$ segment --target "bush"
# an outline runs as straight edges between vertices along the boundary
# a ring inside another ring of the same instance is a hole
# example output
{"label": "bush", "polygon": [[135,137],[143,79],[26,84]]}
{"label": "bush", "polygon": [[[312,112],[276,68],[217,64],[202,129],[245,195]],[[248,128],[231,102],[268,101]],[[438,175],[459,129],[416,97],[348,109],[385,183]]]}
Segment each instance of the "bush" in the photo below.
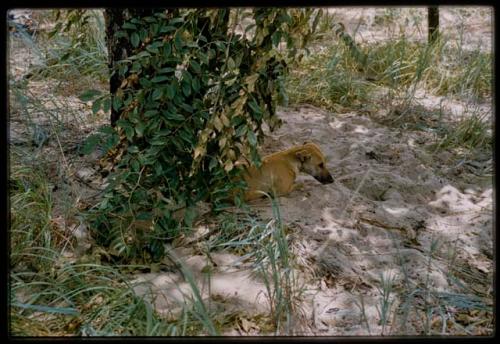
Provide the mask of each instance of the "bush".
{"label": "bush", "polygon": [[256,145],[263,135],[262,126],[265,122],[273,129],[280,123],[274,112],[276,104],[284,95],[283,77],[287,70],[287,64],[304,45],[317,23],[309,23],[314,10],[280,9],[218,9],[214,10],[198,9],[179,10],[174,9],[127,17],[119,29],[108,39],[122,46],[128,53],[126,57],[115,63],[114,77],[120,80],[119,86],[112,96],[112,108],[119,116],[116,127],[121,139],[114,152],[118,156],[105,197],[91,212],[95,234],[101,243],[111,246],[116,255],[123,257],[152,256],[155,260],[163,255],[163,242],[192,226],[198,201],[209,201],[217,211],[229,206],[228,199],[241,204],[240,193],[230,197],[230,191],[244,186],[236,178],[239,172],[235,162],[243,155],[256,164],[260,164]]}

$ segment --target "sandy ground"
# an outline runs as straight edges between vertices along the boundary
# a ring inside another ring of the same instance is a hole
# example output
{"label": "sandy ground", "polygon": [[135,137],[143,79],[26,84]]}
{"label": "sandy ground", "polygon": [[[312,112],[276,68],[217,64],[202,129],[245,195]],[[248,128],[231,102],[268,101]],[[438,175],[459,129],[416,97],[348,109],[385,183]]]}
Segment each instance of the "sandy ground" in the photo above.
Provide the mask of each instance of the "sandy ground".
{"label": "sandy ground", "polygon": [[[423,145],[430,139],[425,133],[382,126],[371,118],[354,113],[334,114],[309,106],[279,111],[286,124],[267,138],[263,148],[265,152],[280,150],[311,139],[321,147],[328,160],[328,166],[336,181],[329,185],[322,185],[309,176],[300,176],[303,188],[279,199],[282,220],[293,230],[292,241],[293,252],[301,266],[308,291],[302,301],[303,327],[294,334],[339,335],[370,335],[383,333],[377,308],[381,301],[381,276],[394,278],[394,290],[390,296],[394,308],[402,303],[403,291],[416,292],[427,282],[435,303],[448,307],[446,296],[451,295],[473,302],[479,294],[483,303],[492,304],[492,253],[493,225],[491,177],[481,178],[466,170],[455,172],[446,170],[459,163],[447,154],[430,155]],[[241,305],[250,319],[265,307],[263,282],[251,277],[249,268],[232,266],[238,257],[220,252],[213,255],[218,261],[216,270],[212,275],[211,298],[222,299],[226,308]],[[179,300],[179,290],[175,287],[177,280],[169,273],[138,275],[136,282],[150,281],[152,295],[162,294],[155,302],[158,310],[165,312],[170,310]],[[200,285],[204,285],[201,270],[208,262],[206,257],[194,253],[194,248],[184,247],[181,251],[187,266],[199,277]],[[271,219],[272,211],[269,201],[260,199],[251,205],[264,222]],[[403,333],[394,322],[384,330],[387,334],[418,334],[418,319],[413,319]],[[368,326],[363,323],[359,303],[362,295]],[[429,261],[429,254],[433,241],[438,246]],[[180,284],[185,293],[189,288],[186,281]],[[147,291],[143,285],[137,288],[141,293]],[[416,300],[423,302],[417,292]],[[454,329],[447,329],[447,333],[453,333]],[[241,329],[232,334],[243,333]]]}
{"label": "sandy ground", "polygon": [[[345,25],[347,32],[359,43],[375,43],[398,37],[403,34],[410,40],[426,41],[428,33],[427,26],[427,7],[409,7],[403,8],[391,7],[340,7],[338,8],[327,8],[327,12]],[[491,51],[492,47],[493,27],[493,7],[483,6],[466,7],[439,6],[440,18],[440,31],[446,39],[461,41],[464,49],[478,49]]]}
{"label": "sandy ground", "polygon": [[[327,165],[335,179],[334,184],[322,185],[309,176],[299,176],[302,188],[279,200],[281,216],[290,233],[291,254],[295,258],[296,270],[305,292],[297,301],[302,312],[296,320],[293,334],[337,336],[341,335],[420,334],[423,327],[422,312],[414,312],[428,304],[432,305],[431,329],[444,334],[486,334],[473,325],[483,320],[491,323],[491,314],[479,309],[493,305],[493,211],[492,162],[490,154],[481,154],[464,160],[454,151],[431,151],[425,146],[437,139],[431,131],[420,131],[384,124],[383,114],[331,113],[305,104],[299,107],[279,109],[278,115],[285,121],[282,127],[268,136],[261,149],[265,155],[307,141],[318,143],[328,159]],[[237,255],[226,252],[212,252],[211,257],[216,264],[209,284],[203,271],[208,259],[190,244],[167,246],[184,262],[206,298],[210,295],[211,306],[226,314],[239,313],[239,326],[227,331],[226,335],[261,335],[257,319],[269,312],[264,284]],[[157,311],[167,317],[177,315],[183,302],[192,292],[188,282],[177,271],[132,275],[131,280],[138,295],[150,297]],[[388,13],[383,9],[348,9],[330,10],[343,19],[348,31],[358,27],[357,34],[364,39],[387,39],[382,26],[375,23],[376,18]],[[101,188],[92,157],[79,157],[68,152],[67,156],[71,178],[70,185],[83,201]],[[424,112],[432,113],[444,104],[447,121],[453,121],[470,113],[470,105],[418,92],[417,100]],[[460,13],[475,31],[464,30],[464,39],[471,47],[491,48],[491,26],[486,22],[473,21],[474,16]],[[11,101],[10,144],[24,145],[35,135],[24,127],[19,105]],[[61,147],[56,141],[71,142],[79,137],[70,137],[76,128],[69,115],[60,137],[50,137],[37,154],[53,154],[56,160]],[[381,322],[382,280],[393,279],[393,287],[389,295],[391,317],[385,326]],[[19,79],[29,66],[18,45],[15,55],[11,55],[10,69],[14,79]],[[251,206],[263,223],[273,218],[269,201],[259,200]],[[43,97],[54,88],[50,82],[30,82],[29,89]],[[89,104],[82,104],[74,97],[59,97],[75,111],[90,111]],[[441,11],[445,29],[453,31],[453,8]],[[40,127],[48,126],[47,118],[34,110],[31,114]],[[425,29],[425,9],[413,10],[413,15],[423,17],[421,25]],[[491,115],[491,105],[480,104],[480,111]],[[456,320],[463,314],[469,317],[458,325]],[[79,134],[83,136],[93,128],[89,127]],[[490,7],[476,10],[492,12]],[[417,33],[426,38],[426,31]],[[404,318],[404,309],[411,309]]]}

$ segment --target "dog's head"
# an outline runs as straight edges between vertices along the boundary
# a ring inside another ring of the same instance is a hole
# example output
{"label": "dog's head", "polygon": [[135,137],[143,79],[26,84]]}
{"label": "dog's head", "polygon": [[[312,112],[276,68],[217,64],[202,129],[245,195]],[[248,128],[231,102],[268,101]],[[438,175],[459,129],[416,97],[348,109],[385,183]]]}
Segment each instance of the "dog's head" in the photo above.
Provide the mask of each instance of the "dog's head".
{"label": "dog's head", "polygon": [[315,144],[310,142],[306,142],[295,154],[296,157],[301,164],[300,169],[301,171],[310,175],[323,184],[328,184],[334,182],[333,178],[326,167],[325,158],[318,146]]}

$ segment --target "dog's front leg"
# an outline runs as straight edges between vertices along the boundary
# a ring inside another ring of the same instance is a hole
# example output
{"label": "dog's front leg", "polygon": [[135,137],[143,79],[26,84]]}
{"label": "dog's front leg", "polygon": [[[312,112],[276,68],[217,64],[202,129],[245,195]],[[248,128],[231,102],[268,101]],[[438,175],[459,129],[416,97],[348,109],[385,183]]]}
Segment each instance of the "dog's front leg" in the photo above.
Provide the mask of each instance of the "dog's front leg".
{"label": "dog's front leg", "polygon": [[303,190],[305,186],[305,184],[301,182],[298,182],[293,184],[291,189],[290,192],[297,190]]}

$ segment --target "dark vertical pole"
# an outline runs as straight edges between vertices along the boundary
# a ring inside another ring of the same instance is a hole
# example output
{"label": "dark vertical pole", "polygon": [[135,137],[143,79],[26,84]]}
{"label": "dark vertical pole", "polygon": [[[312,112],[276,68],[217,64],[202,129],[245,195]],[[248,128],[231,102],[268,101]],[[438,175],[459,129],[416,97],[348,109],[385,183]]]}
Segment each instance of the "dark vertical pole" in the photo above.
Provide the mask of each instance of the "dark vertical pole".
{"label": "dark vertical pole", "polygon": [[[111,8],[104,11],[104,15],[106,30],[106,37],[108,52],[108,66],[110,73],[110,88],[111,100],[113,100],[116,92],[120,86],[123,80],[115,69],[116,61],[124,59],[131,55],[133,49],[128,40],[122,37],[116,37],[116,33],[120,30],[126,21],[133,17],[140,18],[153,15],[157,11],[164,11],[160,9],[149,8],[145,9],[131,9]],[[111,106],[110,124],[114,127],[120,117],[120,113],[118,112]]]}
{"label": "dark vertical pole", "polygon": [[439,34],[439,10],[438,6],[431,6],[429,7],[428,8],[428,40],[429,44],[434,43]]}
{"label": "dark vertical pole", "polygon": [[[124,22],[125,16],[124,10],[114,8],[104,10],[104,15],[106,27],[106,36],[108,51],[108,66],[110,74],[110,89],[111,101],[113,98],[122,81],[118,74],[114,72],[115,61],[122,59],[122,50],[124,47],[124,43],[116,38],[115,34],[122,26]],[[120,114],[111,106],[111,111],[110,122],[112,126],[115,126]]]}

